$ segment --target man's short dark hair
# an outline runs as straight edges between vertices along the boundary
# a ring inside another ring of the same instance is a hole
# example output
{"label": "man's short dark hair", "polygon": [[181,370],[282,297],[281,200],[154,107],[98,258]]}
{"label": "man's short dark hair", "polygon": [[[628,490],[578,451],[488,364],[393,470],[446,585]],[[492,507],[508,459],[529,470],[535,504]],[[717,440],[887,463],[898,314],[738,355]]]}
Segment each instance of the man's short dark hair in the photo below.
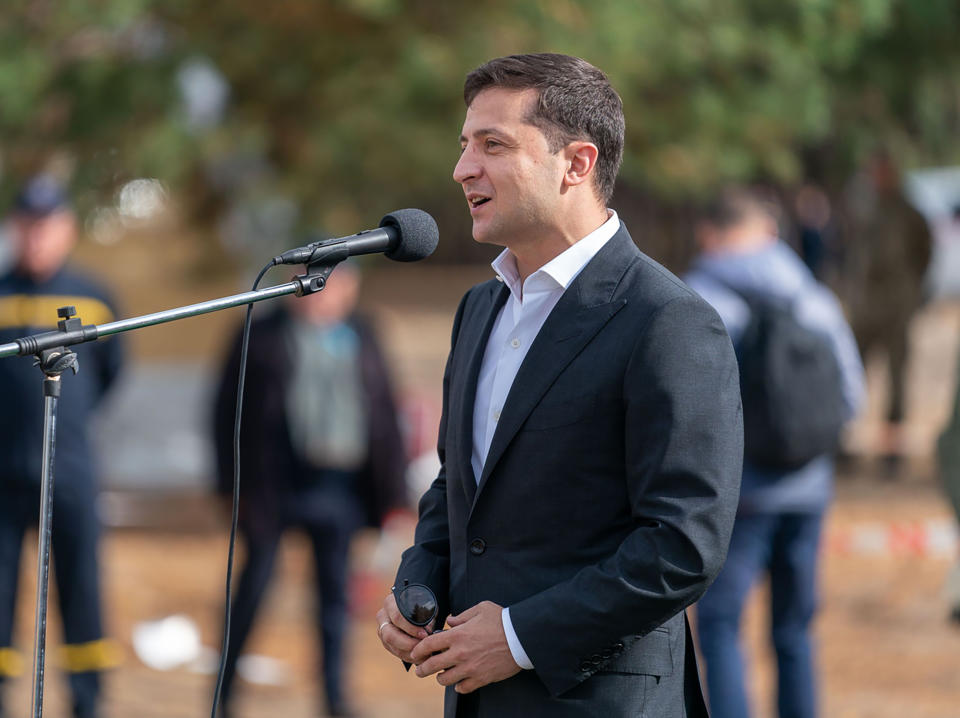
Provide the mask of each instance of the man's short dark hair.
{"label": "man's short dark hair", "polygon": [[759,214],[765,215],[775,222],[779,222],[782,213],[778,202],[774,194],[765,188],[759,187],[728,186],[722,189],[709,201],[703,205],[699,213],[699,220],[720,230],[726,230],[738,225],[751,216]]}
{"label": "man's short dark hair", "polygon": [[467,76],[464,87],[464,100],[468,107],[479,93],[486,89],[497,88],[522,90],[533,89],[538,91],[539,99],[527,121],[541,130],[547,139],[551,152],[557,152],[572,141],[584,139],[595,144],[599,151],[595,169],[597,191],[604,203],[608,203],[612,195],[617,174],[621,163],[624,143],[624,120],[621,100],[602,71],[582,59],[561,54],[542,53],[510,56],[494,59],[477,68]]}

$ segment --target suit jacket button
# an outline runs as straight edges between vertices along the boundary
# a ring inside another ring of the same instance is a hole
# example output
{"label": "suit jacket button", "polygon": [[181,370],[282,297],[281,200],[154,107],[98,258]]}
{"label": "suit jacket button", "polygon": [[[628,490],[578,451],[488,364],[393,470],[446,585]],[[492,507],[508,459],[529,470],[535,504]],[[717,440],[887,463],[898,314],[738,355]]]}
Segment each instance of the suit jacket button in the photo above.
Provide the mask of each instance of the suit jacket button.
{"label": "suit jacket button", "polygon": [[593,668],[592,664],[585,660],[579,664],[579,668],[581,672],[585,673],[589,673]]}
{"label": "suit jacket button", "polygon": [[624,645],[622,642],[618,642],[613,646],[613,650],[617,653],[621,653],[624,649]]}
{"label": "suit jacket button", "polygon": [[486,548],[486,542],[481,538],[476,538],[469,544],[469,549],[472,554],[478,556],[484,553]]}
{"label": "suit jacket button", "polygon": [[611,648],[605,648],[601,653],[601,657],[605,660],[611,658],[614,654],[614,650]]}

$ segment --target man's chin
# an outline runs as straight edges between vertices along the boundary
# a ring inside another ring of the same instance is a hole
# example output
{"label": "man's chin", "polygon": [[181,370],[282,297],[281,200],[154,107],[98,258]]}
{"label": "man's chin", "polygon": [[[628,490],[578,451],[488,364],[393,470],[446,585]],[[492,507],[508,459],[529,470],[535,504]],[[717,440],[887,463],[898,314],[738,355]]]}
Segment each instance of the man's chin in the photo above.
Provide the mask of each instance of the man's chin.
{"label": "man's chin", "polygon": [[503,241],[499,233],[493,228],[484,224],[479,225],[475,222],[472,229],[472,236],[475,242],[482,244],[489,244],[499,246],[506,246]]}

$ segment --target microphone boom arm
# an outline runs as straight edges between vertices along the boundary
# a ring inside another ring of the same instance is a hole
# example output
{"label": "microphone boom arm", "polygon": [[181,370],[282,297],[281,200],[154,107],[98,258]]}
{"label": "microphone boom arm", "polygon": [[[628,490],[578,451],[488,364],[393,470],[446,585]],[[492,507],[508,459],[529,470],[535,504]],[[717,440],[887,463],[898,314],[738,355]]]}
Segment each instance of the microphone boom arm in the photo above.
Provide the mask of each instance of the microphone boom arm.
{"label": "microphone boom arm", "polygon": [[26,336],[0,346],[0,357],[34,355],[44,350],[89,342],[112,335],[239,306],[292,294],[303,296],[322,290],[333,268],[341,260],[328,256],[322,262],[309,265],[306,274],[295,277],[292,281],[284,284],[139,316],[98,325],[87,325],[65,331],[57,330]]}

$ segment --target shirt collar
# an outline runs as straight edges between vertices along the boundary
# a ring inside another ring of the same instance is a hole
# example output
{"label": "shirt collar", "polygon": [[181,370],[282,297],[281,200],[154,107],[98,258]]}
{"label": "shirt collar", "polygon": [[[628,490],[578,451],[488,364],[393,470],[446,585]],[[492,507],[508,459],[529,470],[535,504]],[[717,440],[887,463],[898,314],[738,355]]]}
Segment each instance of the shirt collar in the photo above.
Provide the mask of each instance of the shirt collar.
{"label": "shirt collar", "polygon": [[609,217],[604,224],[575,243],[534,272],[521,285],[515,257],[509,249],[504,249],[491,264],[499,279],[507,285],[513,295],[518,299],[527,291],[543,291],[553,289],[565,290],[589,262],[616,233],[620,225],[617,213],[613,210],[608,209]]}

